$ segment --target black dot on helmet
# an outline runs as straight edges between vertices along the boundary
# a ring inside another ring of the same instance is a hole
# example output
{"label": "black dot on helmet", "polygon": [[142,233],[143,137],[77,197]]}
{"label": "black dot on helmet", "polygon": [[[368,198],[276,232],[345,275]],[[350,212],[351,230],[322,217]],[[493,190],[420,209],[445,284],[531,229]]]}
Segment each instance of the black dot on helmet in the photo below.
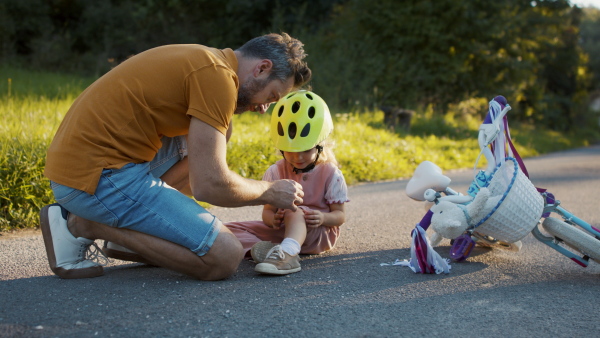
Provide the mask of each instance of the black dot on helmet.
{"label": "black dot on helmet", "polygon": [[315,108],[311,106],[308,111],[308,115],[311,119],[315,117],[316,112]]}
{"label": "black dot on helmet", "polygon": [[297,113],[299,110],[301,105],[299,101],[297,101],[293,103],[292,107],[292,111],[293,113]]}
{"label": "black dot on helmet", "polygon": [[312,95],[308,94],[306,94],[306,97],[310,99],[310,100],[314,100],[313,99]]}
{"label": "black dot on helmet", "polygon": [[278,122],[277,129],[278,135],[280,136],[284,136],[283,126],[282,126],[281,122]]}
{"label": "black dot on helmet", "polygon": [[278,113],[278,117],[281,117],[283,113],[284,109],[284,105],[282,105],[279,109]]}
{"label": "black dot on helmet", "polygon": [[310,131],[310,123],[307,123],[304,127],[300,135],[302,137],[307,137],[309,135]]}
{"label": "black dot on helmet", "polygon": [[289,124],[288,131],[288,135],[290,139],[294,139],[296,135],[297,131],[297,128],[296,123],[293,122]]}

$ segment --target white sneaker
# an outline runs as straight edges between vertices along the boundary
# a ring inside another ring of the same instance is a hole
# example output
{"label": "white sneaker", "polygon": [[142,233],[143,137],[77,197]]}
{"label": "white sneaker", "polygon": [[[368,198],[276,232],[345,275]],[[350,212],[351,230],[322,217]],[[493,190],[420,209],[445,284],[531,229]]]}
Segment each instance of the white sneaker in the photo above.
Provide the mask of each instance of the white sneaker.
{"label": "white sneaker", "polygon": [[[58,204],[54,204],[43,207],[40,213],[40,223],[49,263],[51,270],[57,275],[62,278],[86,278],[99,276],[103,274],[103,266],[108,260],[100,255],[105,256],[97,246],[94,241],[82,237],[76,238],[69,231],[67,225],[68,211]],[[106,260],[103,264],[96,262],[98,258]]]}

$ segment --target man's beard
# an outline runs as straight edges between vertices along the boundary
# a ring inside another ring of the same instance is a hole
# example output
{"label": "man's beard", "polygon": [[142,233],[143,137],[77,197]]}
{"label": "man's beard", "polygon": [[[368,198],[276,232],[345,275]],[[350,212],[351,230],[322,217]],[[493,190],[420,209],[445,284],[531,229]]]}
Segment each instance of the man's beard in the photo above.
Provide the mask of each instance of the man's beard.
{"label": "man's beard", "polygon": [[270,81],[269,79],[258,80],[256,79],[251,79],[246,82],[240,86],[238,93],[238,97],[236,109],[234,113],[236,114],[240,114],[246,111],[252,110],[257,106],[252,104],[252,100],[255,95],[266,87]]}

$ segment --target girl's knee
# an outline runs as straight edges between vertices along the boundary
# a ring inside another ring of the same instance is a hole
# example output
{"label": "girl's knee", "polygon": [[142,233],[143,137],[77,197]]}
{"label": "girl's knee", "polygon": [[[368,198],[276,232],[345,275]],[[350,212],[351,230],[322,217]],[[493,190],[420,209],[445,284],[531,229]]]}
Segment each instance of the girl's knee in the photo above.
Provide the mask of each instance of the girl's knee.
{"label": "girl's knee", "polygon": [[302,218],[304,218],[304,213],[302,209],[298,207],[296,211],[289,210],[285,210],[284,218],[284,222],[286,219],[289,220]]}

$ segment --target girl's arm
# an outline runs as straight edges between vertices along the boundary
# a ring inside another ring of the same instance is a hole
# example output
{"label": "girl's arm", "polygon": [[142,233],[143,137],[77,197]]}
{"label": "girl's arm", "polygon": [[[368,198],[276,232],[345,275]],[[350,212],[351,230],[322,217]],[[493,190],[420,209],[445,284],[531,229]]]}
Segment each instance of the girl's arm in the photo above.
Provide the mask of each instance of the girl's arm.
{"label": "girl's arm", "polygon": [[338,204],[329,204],[330,212],[326,213],[316,210],[311,209],[307,211],[308,210],[303,209],[305,216],[306,225],[310,227],[327,226],[329,227],[340,226],[345,222],[345,214],[344,203]]}
{"label": "girl's arm", "polygon": [[268,227],[275,228],[279,228],[283,220],[284,213],[284,209],[279,209],[269,204],[265,204],[263,208],[262,217],[263,221]]}

